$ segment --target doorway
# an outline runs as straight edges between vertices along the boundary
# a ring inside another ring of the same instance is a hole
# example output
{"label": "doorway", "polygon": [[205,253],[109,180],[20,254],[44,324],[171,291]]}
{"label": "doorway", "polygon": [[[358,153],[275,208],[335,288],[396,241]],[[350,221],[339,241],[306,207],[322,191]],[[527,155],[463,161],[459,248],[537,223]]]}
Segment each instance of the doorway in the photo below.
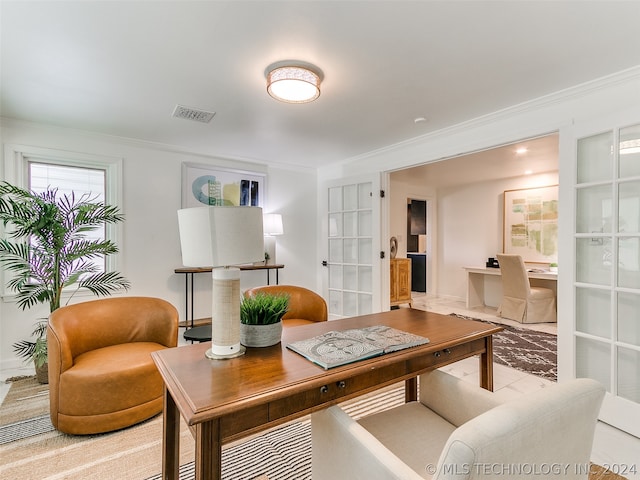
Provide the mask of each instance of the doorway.
{"label": "doorway", "polygon": [[411,292],[417,292],[426,293],[427,289],[427,244],[428,240],[427,231],[428,220],[427,215],[427,201],[419,199],[407,198],[407,256],[411,261]]}
{"label": "doorway", "polygon": [[486,150],[471,153],[389,173],[388,236],[398,239],[397,257],[404,257],[410,253],[409,236],[407,230],[407,199],[427,200],[427,223],[426,290],[428,295],[435,295],[453,300],[466,300],[466,279],[464,266],[484,266],[487,258],[503,251],[503,191],[558,184],[558,160],[559,154],[558,133],[551,134],[523,140]]}

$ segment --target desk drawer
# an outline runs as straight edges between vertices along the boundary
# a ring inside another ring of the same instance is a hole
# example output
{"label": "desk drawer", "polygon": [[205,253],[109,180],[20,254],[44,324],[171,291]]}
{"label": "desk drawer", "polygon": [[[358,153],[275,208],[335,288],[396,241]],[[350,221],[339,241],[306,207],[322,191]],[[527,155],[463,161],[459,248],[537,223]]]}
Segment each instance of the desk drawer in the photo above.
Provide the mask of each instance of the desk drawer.
{"label": "desk drawer", "polygon": [[406,366],[404,361],[399,363],[390,365],[370,371],[365,374],[349,378],[335,384],[337,391],[337,398],[348,396],[367,390],[371,390],[393,382],[404,376],[406,372]]}
{"label": "desk drawer", "polygon": [[324,404],[335,403],[343,397],[353,395],[366,390],[371,390],[396,380],[405,374],[405,362],[395,364],[372,370],[364,374],[329,383],[320,388],[316,388],[295,394],[287,398],[271,402],[269,408],[269,419],[273,421],[295,413],[319,407]]}
{"label": "desk drawer", "polygon": [[258,426],[266,424],[269,420],[268,409],[268,405],[260,405],[249,409],[245,409],[240,412],[222,417],[220,423],[220,434],[221,438],[228,438],[238,433],[253,429]]}
{"label": "desk drawer", "polygon": [[432,368],[437,368],[462,359],[481,353],[485,351],[485,343],[484,339],[479,339],[469,343],[440,350],[436,351],[429,355],[409,360],[407,363],[407,369],[408,373],[413,372],[417,373]]}
{"label": "desk drawer", "polygon": [[296,413],[304,411],[331,401],[336,398],[337,389],[330,385],[320,388],[316,388],[298,393],[282,399],[274,401],[269,404],[269,420],[272,421],[280,419]]}

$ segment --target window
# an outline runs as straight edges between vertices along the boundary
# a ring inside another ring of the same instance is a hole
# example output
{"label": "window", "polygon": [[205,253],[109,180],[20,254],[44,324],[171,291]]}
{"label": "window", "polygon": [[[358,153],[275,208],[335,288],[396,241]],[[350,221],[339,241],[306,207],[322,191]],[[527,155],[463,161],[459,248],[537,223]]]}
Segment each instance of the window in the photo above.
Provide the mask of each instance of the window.
{"label": "window", "polygon": [[[6,145],[5,149],[4,162],[4,174],[2,179],[15,185],[38,192],[44,191],[48,188],[58,188],[59,195],[74,193],[76,197],[88,194],[96,200],[111,205],[122,206],[121,183],[122,159],[119,158],[19,145]],[[122,244],[120,224],[107,226],[88,233],[89,238],[108,238],[118,245]],[[95,261],[106,271],[118,271],[118,253]],[[6,289],[6,281],[2,281],[3,297],[12,295]]]}
{"label": "window", "polygon": [[[58,188],[58,197],[67,196],[71,198],[72,194],[76,200],[84,196],[96,202],[105,202],[106,171],[102,169],[78,166],[69,166],[28,161],[28,181],[30,190],[41,193],[51,188]],[[90,240],[104,240],[106,235],[105,226],[101,226],[83,235]],[[91,262],[104,272],[106,268],[104,256]]]}
{"label": "window", "polygon": [[40,193],[50,187],[58,188],[60,193],[69,195],[74,192],[78,195],[89,194],[98,201],[105,202],[105,195],[106,173],[104,169],[100,169],[87,167],[74,167],[61,165],[33,162],[29,161],[29,188]]}

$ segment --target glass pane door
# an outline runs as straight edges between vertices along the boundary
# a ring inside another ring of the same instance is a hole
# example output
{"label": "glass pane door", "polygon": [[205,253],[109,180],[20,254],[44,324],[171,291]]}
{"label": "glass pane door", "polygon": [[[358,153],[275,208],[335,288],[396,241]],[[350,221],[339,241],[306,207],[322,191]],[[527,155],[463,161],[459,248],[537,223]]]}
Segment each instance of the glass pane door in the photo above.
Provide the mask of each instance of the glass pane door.
{"label": "glass pane door", "polygon": [[593,378],[604,384],[609,394],[602,411],[602,420],[637,434],[640,428],[637,422],[629,427],[629,411],[640,413],[640,124],[597,133],[577,140],[577,153],[575,195],[576,206],[575,243],[575,274],[574,291],[576,319],[574,331],[575,376]]}
{"label": "glass pane door", "polygon": [[328,186],[328,259],[327,263],[328,273],[328,306],[330,319],[355,316],[371,313],[379,309],[375,301],[378,295],[373,291],[379,287],[380,262],[375,253],[379,251],[379,222],[380,202],[376,180],[367,180]]}

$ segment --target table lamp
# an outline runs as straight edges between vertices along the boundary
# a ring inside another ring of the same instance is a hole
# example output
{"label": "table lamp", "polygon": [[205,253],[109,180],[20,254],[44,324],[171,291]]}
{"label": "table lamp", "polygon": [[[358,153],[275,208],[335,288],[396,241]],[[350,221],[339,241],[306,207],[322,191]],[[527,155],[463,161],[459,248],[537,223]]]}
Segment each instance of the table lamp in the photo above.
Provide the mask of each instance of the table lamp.
{"label": "table lamp", "polygon": [[267,264],[276,264],[276,241],[275,236],[283,234],[283,229],[282,216],[279,214],[266,214],[263,216],[264,234],[264,250],[268,257]]}
{"label": "table lamp", "polygon": [[177,210],[183,263],[187,267],[212,267],[212,346],[205,354],[208,358],[215,359],[233,358],[244,354],[245,348],[240,343],[240,269],[233,265],[252,263],[264,259],[263,224],[262,208],[257,207],[210,206]]}

